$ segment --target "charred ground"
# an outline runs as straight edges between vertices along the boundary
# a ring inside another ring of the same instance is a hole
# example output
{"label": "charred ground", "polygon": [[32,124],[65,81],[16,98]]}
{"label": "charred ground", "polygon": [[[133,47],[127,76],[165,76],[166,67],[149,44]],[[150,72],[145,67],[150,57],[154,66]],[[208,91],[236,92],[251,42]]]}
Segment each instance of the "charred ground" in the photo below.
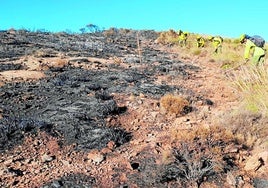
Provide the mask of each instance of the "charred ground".
{"label": "charred ground", "polygon": [[[209,184],[214,186],[231,185],[234,181],[234,186],[255,184],[262,185],[267,185],[267,181],[259,179],[240,180],[239,167],[234,156],[229,153],[221,157],[226,167],[217,172],[211,158],[205,155],[196,161],[192,155],[200,155],[202,151],[186,146],[180,142],[174,142],[171,131],[180,125],[187,127],[210,123],[210,118],[204,118],[211,112],[209,108],[216,108],[221,103],[210,93],[206,93],[212,89],[201,92],[198,88],[202,87],[204,80],[198,80],[198,75],[204,67],[187,61],[181,61],[180,55],[161,45],[154,43],[158,36],[158,32],[150,31],[116,30],[95,33],[77,34],[38,32],[30,32],[23,30],[0,31],[0,68],[1,72],[0,105],[1,114],[0,125],[0,150],[1,154],[0,163],[0,185],[4,187],[152,187],[205,186]],[[170,116],[162,112],[158,100],[169,92],[186,97],[190,105],[182,116],[178,117]],[[214,144],[224,147],[228,145],[227,141],[223,140]],[[208,109],[208,114],[201,116],[200,110]],[[198,148],[204,141],[195,140]],[[204,149],[214,149],[214,146],[204,146]],[[241,145],[237,144],[234,148],[238,150]],[[226,176],[235,180],[226,180]],[[222,97],[227,101],[232,99]],[[162,159],[166,156],[172,159]],[[229,172],[235,174],[230,177]]]}

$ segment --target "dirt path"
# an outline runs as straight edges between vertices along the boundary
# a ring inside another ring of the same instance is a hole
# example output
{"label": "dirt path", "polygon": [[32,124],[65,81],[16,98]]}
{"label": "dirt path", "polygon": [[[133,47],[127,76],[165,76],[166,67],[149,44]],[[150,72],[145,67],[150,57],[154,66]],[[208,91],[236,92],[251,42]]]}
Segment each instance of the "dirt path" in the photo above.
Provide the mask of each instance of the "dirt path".
{"label": "dirt path", "polygon": [[185,49],[161,47],[161,50],[165,50],[170,52],[178,54],[177,59],[188,64],[196,66],[200,68],[198,71],[192,71],[189,79],[182,80],[178,79],[172,81],[192,90],[199,95],[211,100],[214,103],[207,109],[203,106],[202,102],[197,102],[200,108],[201,112],[203,107],[206,112],[207,110],[208,115],[204,124],[210,125],[212,120],[220,114],[230,110],[236,108],[238,104],[238,95],[237,91],[232,84],[230,79],[226,75],[224,70],[221,67],[221,63],[213,60],[213,56],[215,57],[216,55],[209,55],[206,49],[204,49],[206,55],[195,56],[190,54],[190,52],[185,53]]}

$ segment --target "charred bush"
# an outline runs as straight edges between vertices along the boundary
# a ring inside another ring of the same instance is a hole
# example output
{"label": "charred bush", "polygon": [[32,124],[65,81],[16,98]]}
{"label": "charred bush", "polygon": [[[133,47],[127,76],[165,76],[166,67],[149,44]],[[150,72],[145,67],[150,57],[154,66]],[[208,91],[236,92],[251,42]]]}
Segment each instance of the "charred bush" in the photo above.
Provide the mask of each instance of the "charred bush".
{"label": "charred bush", "polygon": [[25,67],[21,64],[7,63],[6,63],[0,63],[0,71],[15,70],[21,70]]}
{"label": "charred bush", "polygon": [[95,96],[97,99],[106,100],[110,100],[114,97],[110,95],[108,95],[110,94],[102,90],[100,91],[95,92]]}
{"label": "charred bush", "polygon": [[96,185],[96,181],[94,177],[93,177],[78,173],[79,174],[69,174],[58,179],[53,180],[53,181],[46,184],[40,187],[43,188],[47,188],[64,187],[77,187],[90,188],[95,185]]}
{"label": "charred bush", "polygon": [[50,125],[43,121],[35,119],[24,117],[3,117],[0,121],[0,150],[3,150],[15,145],[21,143],[23,138],[26,133],[35,133],[39,127],[39,129],[47,130],[47,131],[51,130],[51,125]]}
{"label": "charred bush", "polygon": [[115,141],[116,146],[118,147],[130,141],[132,137],[131,133],[130,133],[118,128],[114,129],[111,135],[111,140]]}
{"label": "charred bush", "polygon": [[174,163],[167,165],[165,172],[163,176],[161,182],[167,182],[171,181],[178,180],[182,182],[194,182],[198,184],[199,185],[203,182],[205,178],[216,175],[216,171],[215,170],[217,166],[217,163],[213,160],[211,156],[208,156],[205,154],[200,153],[200,151],[194,150],[191,148],[186,144],[181,144],[181,147],[179,148],[174,149],[174,153],[175,159]]}
{"label": "charred bush", "polygon": [[[102,148],[107,146],[108,141],[113,141],[117,147],[118,147],[130,141],[132,137],[131,133],[129,133],[122,129],[116,128],[110,128],[97,126],[85,127],[85,126],[75,130],[74,129],[76,141],[78,145],[77,149],[102,149]],[[71,135],[70,135],[70,136],[74,137]]]}

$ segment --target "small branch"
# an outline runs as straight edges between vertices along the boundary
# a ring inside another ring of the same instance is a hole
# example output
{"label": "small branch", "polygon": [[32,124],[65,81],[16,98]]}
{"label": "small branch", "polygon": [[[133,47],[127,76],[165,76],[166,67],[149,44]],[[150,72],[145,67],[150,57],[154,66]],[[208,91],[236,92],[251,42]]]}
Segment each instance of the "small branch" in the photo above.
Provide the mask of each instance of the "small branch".
{"label": "small branch", "polygon": [[140,44],[139,36],[139,32],[137,32],[137,40],[138,54],[140,62],[141,64],[142,62],[142,52]]}

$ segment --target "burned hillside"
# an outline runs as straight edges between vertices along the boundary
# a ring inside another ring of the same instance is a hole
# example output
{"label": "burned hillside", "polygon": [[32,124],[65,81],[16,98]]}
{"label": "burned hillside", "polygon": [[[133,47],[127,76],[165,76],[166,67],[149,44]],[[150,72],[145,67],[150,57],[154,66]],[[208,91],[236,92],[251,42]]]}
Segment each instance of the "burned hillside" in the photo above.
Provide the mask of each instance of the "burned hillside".
{"label": "burned hillside", "polygon": [[[234,158],[234,154],[223,149],[232,143],[237,150],[245,150],[240,143],[222,140],[212,136],[210,141],[189,135],[187,139],[183,137],[181,141],[177,141],[177,134],[210,121],[208,117],[213,107],[216,111],[219,104],[213,95],[200,89],[204,84],[203,77],[198,75],[202,71],[202,67],[187,60],[182,61],[179,54],[160,44],[154,43],[160,34],[149,30],[139,31],[123,29],[115,29],[100,32],[77,34],[64,33],[34,32],[23,30],[0,31],[0,116],[0,150],[1,154],[0,163],[0,185],[4,187],[140,187],[156,187],[185,186],[190,182],[200,185],[207,183],[224,185],[227,172],[237,173],[239,167]],[[162,108],[160,99],[167,94],[171,94],[181,97],[188,102],[181,114],[167,114],[168,109]],[[193,175],[199,169],[188,170],[192,159],[195,165],[201,165],[199,175]],[[184,138],[186,143],[193,139],[195,148],[180,145]],[[223,156],[207,157],[213,153],[206,150],[220,150]],[[214,160],[226,166],[220,170],[214,170],[215,164]],[[218,94],[214,88],[220,87],[217,83],[209,90]],[[199,158],[190,154],[200,155],[204,149],[205,155]],[[185,150],[184,154],[179,151],[180,147]],[[228,101],[227,97],[221,96],[224,100]],[[198,144],[204,146],[198,150]],[[254,179],[262,183],[262,179]],[[242,180],[237,180],[240,185]],[[204,114],[205,109],[208,114]],[[208,141],[211,145],[207,146]]]}
{"label": "burned hillside", "polygon": [[[127,95],[133,94],[136,95],[143,93],[151,97],[159,98],[168,92],[189,92],[184,88],[167,86],[165,83],[160,85],[154,84],[156,74],[171,74],[187,79],[188,74],[187,69],[197,69],[197,67],[186,66],[181,62],[173,62],[168,59],[167,54],[151,49],[147,49],[144,53],[142,62],[147,66],[142,70],[138,70],[131,64],[142,64],[138,58],[134,61],[136,55],[136,33],[131,33],[126,36],[118,34],[114,39],[118,42],[108,43],[106,38],[100,34],[85,35],[77,35],[42,33],[32,33],[20,31],[13,34],[2,32],[2,39],[3,49],[9,49],[2,51],[2,58],[10,63],[2,63],[2,71],[7,70],[19,70],[25,68],[22,64],[11,64],[15,59],[20,57],[24,51],[31,53],[38,50],[47,53],[46,58],[53,54],[64,53],[75,53],[74,59],[70,60],[67,64],[60,68],[50,67],[46,72],[47,77],[38,81],[32,82],[24,82],[8,83],[1,88],[1,106],[2,112],[1,127],[3,136],[1,138],[1,150],[8,146],[7,142],[11,139],[9,135],[14,132],[17,134],[18,130],[28,131],[37,128],[41,128],[55,133],[59,131],[64,134],[68,143],[73,142],[77,142],[82,144],[81,148],[100,148],[106,145],[109,140],[122,143],[126,142],[129,138],[128,134],[121,131],[105,128],[104,117],[122,113],[122,109],[127,107],[118,107],[112,96],[113,93],[123,93]],[[86,70],[82,68],[73,66],[74,62],[89,64],[97,64],[100,62],[92,62],[77,58],[76,56],[91,57],[95,54],[92,52],[99,52],[98,57],[103,58],[117,56],[127,63],[129,67],[124,69],[119,66],[112,64],[106,67],[107,70]],[[152,39],[156,37],[155,33],[148,31],[140,34],[146,41],[148,36]],[[151,66],[157,60],[158,55],[162,61],[160,66]],[[126,135],[127,138],[111,138],[115,135]],[[100,135],[99,139],[90,140],[93,136],[91,134]],[[94,92],[93,96],[87,95]],[[107,133],[113,135],[108,137]],[[93,147],[87,140],[93,144]],[[9,58],[13,59],[8,61]]]}

